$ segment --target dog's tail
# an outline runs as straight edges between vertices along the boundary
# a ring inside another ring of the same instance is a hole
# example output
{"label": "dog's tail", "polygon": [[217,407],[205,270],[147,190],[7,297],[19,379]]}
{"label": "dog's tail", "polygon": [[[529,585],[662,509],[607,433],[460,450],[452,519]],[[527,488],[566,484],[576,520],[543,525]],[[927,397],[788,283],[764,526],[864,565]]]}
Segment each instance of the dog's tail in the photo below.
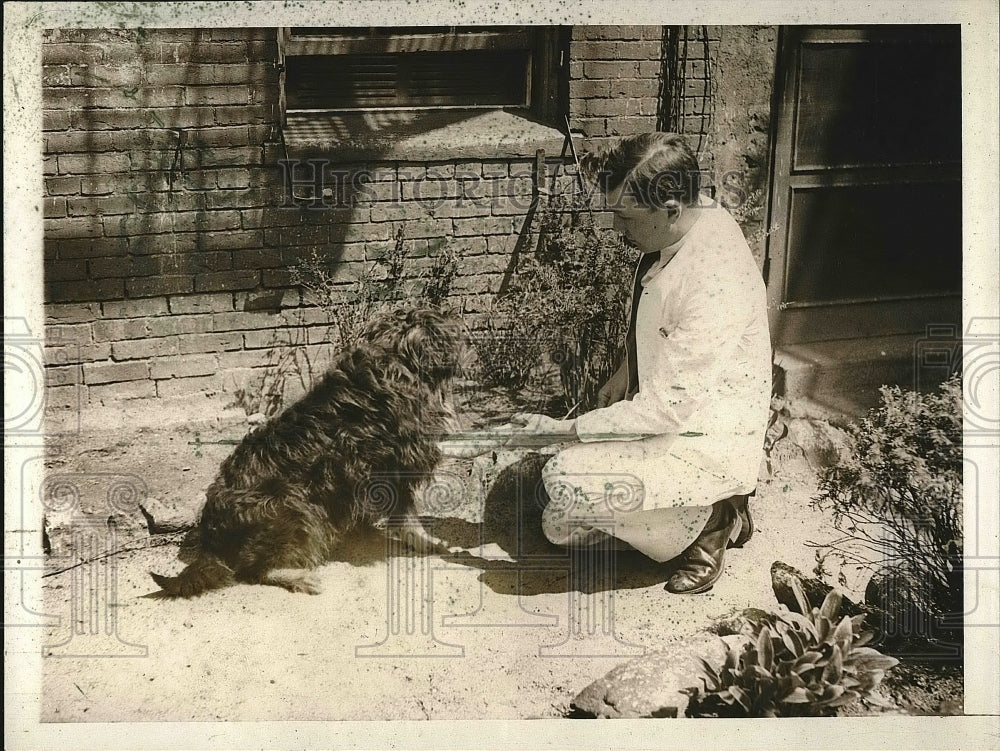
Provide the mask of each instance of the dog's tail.
{"label": "dog's tail", "polygon": [[169,577],[150,572],[151,577],[167,597],[192,597],[211,590],[224,588],[236,582],[234,572],[217,556],[201,551],[196,558],[177,576]]}

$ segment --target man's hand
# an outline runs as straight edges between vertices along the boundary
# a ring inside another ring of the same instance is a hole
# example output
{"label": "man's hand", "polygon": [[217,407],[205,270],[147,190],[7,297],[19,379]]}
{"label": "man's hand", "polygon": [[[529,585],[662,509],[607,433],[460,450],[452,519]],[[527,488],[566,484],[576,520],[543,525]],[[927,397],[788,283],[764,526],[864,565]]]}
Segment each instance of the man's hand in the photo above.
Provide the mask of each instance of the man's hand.
{"label": "man's hand", "polygon": [[623,362],[618,369],[608,380],[598,392],[596,407],[600,408],[608,406],[624,399],[628,388],[628,375],[626,362]]}
{"label": "man's hand", "polygon": [[520,413],[513,416],[510,421],[513,431],[506,445],[515,446],[540,447],[567,441],[577,440],[575,420],[559,420],[541,414],[529,413]]}

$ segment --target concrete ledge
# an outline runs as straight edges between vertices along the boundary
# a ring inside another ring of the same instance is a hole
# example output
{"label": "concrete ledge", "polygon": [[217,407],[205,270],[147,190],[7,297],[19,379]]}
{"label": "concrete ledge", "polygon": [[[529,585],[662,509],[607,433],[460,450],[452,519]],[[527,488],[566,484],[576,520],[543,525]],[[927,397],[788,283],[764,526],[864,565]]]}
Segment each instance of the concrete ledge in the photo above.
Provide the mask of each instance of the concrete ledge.
{"label": "concrete ledge", "polygon": [[293,159],[324,158],[347,160],[427,161],[455,159],[504,159],[533,157],[538,149],[543,149],[547,155],[559,155],[565,138],[560,131],[516,113],[499,110],[440,110],[436,111],[393,111],[345,113],[306,113],[290,114],[282,130],[288,157]]}
{"label": "concrete ledge", "polygon": [[74,435],[107,430],[127,431],[141,429],[155,429],[178,425],[197,426],[219,426],[245,424],[248,418],[244,410],[236,406],[232,394],[219,392],[215,393],[198,393],[173,397],[124,399],[113,404],[103,405],[94,404],[77,409],[51,409],[45,413],[44,430],[45,435]]}
{"label": "concrete ledge", "polygon": [[[936,366],[922,351],[923,335],[908,335],[842,340],[781,346],[776,350],[774,363],[778,370],[779,394],[790,400],[810,400],[829,410],[853,417],[860,416],[879,403],[879,386],[896,385],[902,388],[927,391],[935,388],[949,376],[950,366]],[[956,341],[949,346],[959,347],[960,342]],[[936,342],[940,347],[948,343]]]}

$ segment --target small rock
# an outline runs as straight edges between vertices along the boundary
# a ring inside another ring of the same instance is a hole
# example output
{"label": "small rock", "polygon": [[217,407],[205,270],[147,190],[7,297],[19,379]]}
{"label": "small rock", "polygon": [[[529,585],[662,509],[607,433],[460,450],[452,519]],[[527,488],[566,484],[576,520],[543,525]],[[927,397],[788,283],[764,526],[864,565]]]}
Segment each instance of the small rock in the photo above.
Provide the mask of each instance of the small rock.
{"label": "small rock", "polygon": [[74,531],[80,524],[80,520],[84,517],[75,510],[47,510],[43,517],[43,549],[49,555],[57,558],[71,556],[78,545],[74,539]]}
{"label": "small rock", "polygon": [[773,621],[772,613],[756,608],[746,608],[739,612],[735,612],[716,618],[709,630],[713,633],[723,638],[733,635],[741,634],[744,626],[748,624],[756,625]]}
{"label": "small rock", "polygon": [[572,709],[600,718],[678,717],[685,714],[689,698],[682,690],[702,686],[703,669],[699,657],[714,666],[722,666],[728,652],[727,641],[713,634],[701,633],[677,641],[663,651],[640,657],[618,666],[582,690],[571,703]]}
{"label": "small rock", "polygon": [[[961,649],[961,618],[956,616],[962,609],[962,590],[960,581],[950,590],[929,591],[900,573],[887,569],[876,572],[868,582],[865,593],[865,604],[872,614],[869,620],[877,626],[882,638],[895,649],[911,642],[911,646],[920,644],[918,649],[937,656],[959,658]],[[931,602],[937,602],[942,609],[952,610],[950,617],[932,612]]]}
{"label": "small rock", "polygon": [[936,713],[938,715],[962,715],[964,712],[964,702],[956,699],[946,699],[941,702]]}
{"label": "small rock", "polygon": [[850,438],[846,432],[823,420],[794,418],[786,421],[789,442],[801,449],[805,457],[812,467],[828,467],[836,463],[840,457],[850,450]]}
{"label": "small rock", "polygon": [[[821,607],[826,595],[834,588],[817,578],[808,578],[799,570],[780,561],[775,561],[771,567],[772,587],[776,598],[780,604],[784,605],[792,612],[803,612],[795,595],[792,582],[797,581],[802,588],[811,608]],[[852,617],[869,611],[843,596],[840,610],[836,618],[846,615]]]}
{"label": "small rock", "polygon": [[46,512],[43,518],[43,550],[53,558],[77,561],[95,558],[147,537],[146,529],[131,515],[116,513],[84,513],[75,509],[67,511],[54,510]]}
{"label": "small rock", "polygon": [[43,546],[48,553],[57,557],[90,557],[144,538],[148,533],[137,508],[146,496],[145,482],[133,475],[98,472],[68,472],[48,474],[40,491],[43,510]]}
{"label": "small rock", "polygon": [[194,526],[197,518],[197,513],[203,504],[204,498],[194,505],[183,504],[175,500],[163,501],[150,497],[143,500],[139,506],[146,520],[150,534],[162,534],[186,530]]}

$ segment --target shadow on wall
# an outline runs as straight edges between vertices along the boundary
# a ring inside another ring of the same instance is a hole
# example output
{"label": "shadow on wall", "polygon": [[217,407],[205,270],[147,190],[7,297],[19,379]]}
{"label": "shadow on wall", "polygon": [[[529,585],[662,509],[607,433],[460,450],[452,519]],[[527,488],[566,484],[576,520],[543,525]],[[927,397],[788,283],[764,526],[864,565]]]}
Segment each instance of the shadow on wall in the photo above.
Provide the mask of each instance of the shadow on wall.
{"label": "shadow on wall", "polygon": [[[286,155],[283,145],[295,128],[282,129],[275,29],[69,29],[48,31],[43,45],[46,173],[45,269],[46,303],[96,304],[83,379],[97,399],[116,398],[110,387],[129,379],[132,398],[246,389],[270,367],[299,369],[287,382],[296,391],[328,354],[329,322],[321,311],[302,299],[290,269],[314,255],[326,261],[349,300],[351,283],[391,248],[399,225],[405,225],[406,252],[425,263],[432,242],[453,235],[453,218],[472,217],[509,237],[518,224],[515,210],[493,217],[484,197],[472,199],[455,177],[456,162],[438,162],[442,179],[433,181],[420,154],[400,153],[398,139],[419,145],[430,132],[445,133],[459,144],[474,113],[451,111],[403,116],[370,113],[351,120],[328,118],[305,123],[306,148]],[[428,211],[412,200],[417,182],[449,189]],[[292,193],[288,182],[320,189],[311,195]],[[328,160],[290,167],[284,157]],[[291,347],[308,357],[289,360],[282,351]]]}

